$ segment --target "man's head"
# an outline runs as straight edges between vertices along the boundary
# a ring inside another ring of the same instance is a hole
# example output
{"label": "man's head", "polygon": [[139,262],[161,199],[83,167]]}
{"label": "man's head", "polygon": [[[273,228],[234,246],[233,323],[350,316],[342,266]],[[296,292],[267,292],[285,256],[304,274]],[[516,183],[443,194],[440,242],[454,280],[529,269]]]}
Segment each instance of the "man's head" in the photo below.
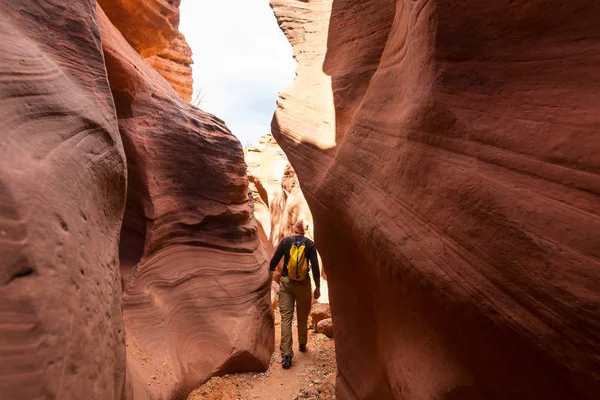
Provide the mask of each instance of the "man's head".
{"label": "man's head", "polygon": [[296,223],[293,228],[294,233],[297,235],[304,235],[308,230],[308,226],[309,228],[308,222],[302,219],[301,219],[296,222]]}

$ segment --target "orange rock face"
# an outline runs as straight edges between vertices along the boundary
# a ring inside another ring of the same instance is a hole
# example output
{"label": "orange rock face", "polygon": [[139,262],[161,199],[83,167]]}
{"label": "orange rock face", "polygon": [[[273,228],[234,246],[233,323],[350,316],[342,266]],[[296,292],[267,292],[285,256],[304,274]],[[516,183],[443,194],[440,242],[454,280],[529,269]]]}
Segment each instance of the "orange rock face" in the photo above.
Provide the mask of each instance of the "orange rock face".
{"label": "orange rock face", "polygon": [[0,148],[0,398],[5,399],[122,399],[125,383],[125,334],[121,310],[121,289],[118,265],[118,243],[126,192],[126,163],[102,56],[94,2],[90,0],[71,2],[48,0],[43,2],[8,0],[0,2]]}
{"label": "orange rock face", "polygon": [[167,48],[156,55],[146,59],[147,62],[165,78],[181,98],[188,102],[192,100],[193,90],[192,65],[192,51],[185,39],[185,37],[180,33],[175,40],[172,41]]}
{"label": "orange rock face", "polygon": [[134,49],[145,58],[147,62],[165,78],[182,99],[189,102],[192,98],[193,90],[192,67],[192,52],[183,35],[178,31],[180,0],[98,0],[98,3],[115,26]]}
{"label": "orange rock face", "polygon": [[600,329],[597,313],[600,302],[600,185],[599,94],[597,1],[569,2],[406,1],[272,0],[275,14],[294,48],[300,65],[294,85],[282,92],[272,131],[294,166],[315,219],[315,238],[328,271],[338,366],[337,391],[341,399],[513,398],[593,399],[600,390]]}
{"label": "orange rock face", "polygon": [[179,11],[180,0],[98,0],[98,4],[102,7],[109,18],[135,50],[144,57],[150,57],[162,52],[178,37]]}
{"label": "orange rock face", "polygon": [[124,287],[123,301],[128,350],[128,365],[135,398],[172,398],[192,389],[215,373],[265,370],[268,366],[273,347],[273,323],[270,301],[270,288],[266,254],[259,245],[257,225],[248,196],[248,184],[241,145],[220,120],[182,101],[163,79],[128,44],[107,19],[102,18],[101,29],[108,73],[128,163],[129,179],[127,202],[121,240],[121,269]]}
{"label": "orange rock face", "polygon": [[310,313],[310,325],[315,327],[321,321],[325,319],[331,319],[331,312],[329,304],[313,304]]}

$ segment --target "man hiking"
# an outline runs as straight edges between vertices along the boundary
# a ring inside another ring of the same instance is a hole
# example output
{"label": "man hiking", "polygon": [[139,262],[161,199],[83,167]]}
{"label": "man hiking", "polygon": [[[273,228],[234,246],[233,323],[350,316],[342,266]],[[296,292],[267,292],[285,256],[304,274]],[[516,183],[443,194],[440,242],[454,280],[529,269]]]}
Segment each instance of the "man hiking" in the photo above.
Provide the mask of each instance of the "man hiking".
{"label": "man hiking", "polygon": [[270,270],[274,271],[282,257],[284,257],[284,265],[280,281],[279,304],[281,319],[281,344],[280,348],[282,359],[282,368],[289,369],[292,363],[293,353],[292,324],[295,302],[297,307],[297,315],[299,350],[305,353],[308,337],[308,331],[307,322],[311,307],[311,285],[308,264],[311,266],[315,283],[314,299],[318,299],[320,295],[320,272],[316,248],[314,242],[304,236],[309,224],[300,219],[294,226],[295,235],[284,238],[278,246],[270,263]]}

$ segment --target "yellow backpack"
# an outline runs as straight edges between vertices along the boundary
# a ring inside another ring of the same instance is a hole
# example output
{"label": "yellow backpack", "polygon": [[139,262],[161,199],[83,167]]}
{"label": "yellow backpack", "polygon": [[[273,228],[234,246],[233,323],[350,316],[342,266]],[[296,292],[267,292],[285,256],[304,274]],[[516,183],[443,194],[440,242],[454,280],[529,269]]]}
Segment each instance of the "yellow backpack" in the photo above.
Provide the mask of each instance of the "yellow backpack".
{"label": "yellow backpack", "polygon": [[304,239],[297,240],[293,242],[290,251],[290,258],[288,264],[288,276],[290,280],[300,281],[305,280],[308,272],[308,261],[306,257],[306,244],[307,238],[302,238]]}

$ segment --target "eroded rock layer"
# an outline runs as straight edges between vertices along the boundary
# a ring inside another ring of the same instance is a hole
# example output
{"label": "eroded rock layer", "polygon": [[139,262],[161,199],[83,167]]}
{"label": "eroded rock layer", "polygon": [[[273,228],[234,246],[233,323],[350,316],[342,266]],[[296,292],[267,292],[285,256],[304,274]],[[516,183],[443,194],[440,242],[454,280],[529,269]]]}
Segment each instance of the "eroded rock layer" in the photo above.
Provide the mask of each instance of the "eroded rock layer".
{"label": "eroded rock layer", "polygon": [[263,370],[267,368],[273,348],[273,322],[269,299],[269,278],[266,255],[259,245],[257,225],[252,213],[242,149],[238,140],[228,131],[223,122],[181,100],[168,84],[128,44],[116,28],[104,16],[101,26],[107,69],[127,158],[129,177],[128,194],[121,243],[121,269],[124,287],[123,303],[128,347],[128,364],[135,399],[178,398],[216,373]]}
{"label": "eroded rock layer", "polygon": [[[0,397],[10,399],[178,399],[215,373],[265,369],[273,349],[273,321],[269,300],[269,275],[254,219],[241,146],[221,121],[181,100],[166,81],[139,55],[152,56],[154,47],[164,50],[178,32],[171,7],[179,2],[101,2],[110,10],[116,3],[125,8],[115,21],[124,30],[127,41],[92,0],[71,2],[7,0],[0,4],[0,120],[3,126],[0,137]],[[156,20],[137,15],[154,6],[161,16]],[[138,42],[132,34],[143,32],[152,43]]]}
{"label": "eroded rock layer", "polygon": [[122,399],[125,383],[125,335],[121,310],[121,292],[118,267],[118,241],[125,201],[126,179],[125,160],[102,55],[94,1],[86,0],[71,2],[48,0],[41,2],[25,0],[7,0],[0,2],[0,150],[0,397],[4,399]]}
{"label": "eroded rock layer", "polygon": [[283,189],[281,183],[288,161],[283,151],[271,135],[266,135],[261,137],[257,146],[253,146],[245,149],[245,159],[247,166],[247,173],[251,186],[254,199],[254,213],[265,234],[269,241],[271,237],[271,207],[275,199]]}
{"label": "eroded rock layer", "polygon": [[149,57],[158,54],[167,48],[171,42],[177,38],[179,34],[178,28],[179,24],[179,10],[180,0],[97,0],[99,4],[112,22],[136,51],[144,57]]}
{"label": "eroded rock layer", "polygon": [[473,399],[496,398],[593,399],[600,390],[600,245],[600,141],[597,134],[600,118],[598,66],[600,51],[599,2],[565,2],[414,1],[272,0],[275,13],[300,62],[296,82],[281,94],[272,132],[296,170],[317,224],[315,236],[328,271],[338,365],[337,392],[341,399]]}
{"label": "eroded rock layer", "polygon": [[283,238],[294,234],[293,227],[296,222],[301,219],[307,222],[309,226],[308,237],[313,237],[313,218],[300,186],[296,173],[288,162],[281,180],[280,190],[276,192],[271,207],[271,241],[275,247]]}
{"label": "eroded rock layer", "polygon": [[192,100],[193,89],[192,66],[193,62],[192,57],[192,51],[185,39],[184,35],[180,33],[175,40],[172,41],[166,49],[155,55],[146,59],[147,62],[165,78],[181,98],[188,102]]}
{"label": "eroded rock layer", "polygon": [[293,234],[293,225],[300,219],[306,220],[309,224],[308,236],[312,238],[313,228],[313,220],[307,203],[302,193],[295,171],[289,163],[286,155],[271,135],[266,135],[261,138],[258,146],[245,149],[245,158],[247,165],[247,174],[251,185],[255,207],[254,213],[269,240],[271,246],[277,246],[280,240],[286,236]]}

